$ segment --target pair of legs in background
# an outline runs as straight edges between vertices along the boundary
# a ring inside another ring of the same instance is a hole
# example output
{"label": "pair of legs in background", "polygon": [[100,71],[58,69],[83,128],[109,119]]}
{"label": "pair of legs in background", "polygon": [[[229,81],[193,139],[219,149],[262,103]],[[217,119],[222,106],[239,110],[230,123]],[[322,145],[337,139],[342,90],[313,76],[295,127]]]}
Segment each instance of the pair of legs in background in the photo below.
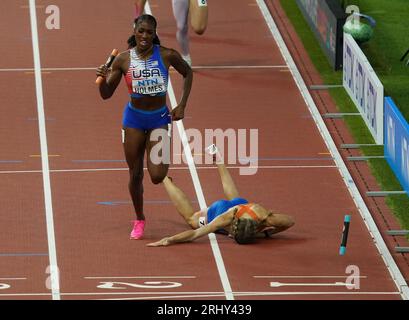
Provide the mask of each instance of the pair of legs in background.
{"label": "pair of legs in background", "polygon": [[[208,15],[208,11],[207,0],[172,0],[173,13],[176,21],[177,29],[176,37],[180,47],[182,56],[191,66],[191,63],[188,31],[188,25],[189,13],[190,15],[190,23],[195,33],[201,35],[204,33],[207,27]],[[136,16],[137,17],[143,13],[146,0],[135,0]]]}

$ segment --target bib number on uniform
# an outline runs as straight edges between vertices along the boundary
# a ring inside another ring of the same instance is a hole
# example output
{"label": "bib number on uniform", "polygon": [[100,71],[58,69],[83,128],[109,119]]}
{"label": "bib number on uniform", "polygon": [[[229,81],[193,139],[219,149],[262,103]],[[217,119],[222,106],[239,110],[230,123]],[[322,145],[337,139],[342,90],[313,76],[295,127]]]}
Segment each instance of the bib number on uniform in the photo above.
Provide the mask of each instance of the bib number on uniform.
{"label": "bib number on uniform", "polygon": [[161,79],[149,79],[145,80],[134,80],[132,81],[133,91],[135,93],[145,95],[153,95],[166,91],[166,89]]}

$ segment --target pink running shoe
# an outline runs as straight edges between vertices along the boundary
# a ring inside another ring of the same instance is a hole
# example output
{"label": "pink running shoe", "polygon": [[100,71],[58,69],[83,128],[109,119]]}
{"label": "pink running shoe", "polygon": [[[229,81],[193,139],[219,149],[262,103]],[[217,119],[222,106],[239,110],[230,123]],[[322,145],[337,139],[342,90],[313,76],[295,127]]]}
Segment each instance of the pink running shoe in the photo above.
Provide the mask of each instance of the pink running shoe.
{"label": "pink running shoe", "polygon": [[133,220],[135,221],[130,221],[134,223],[132,233],[131,231],[130,239],[137,240],[142,238],[143,236],[145,225],[145,220]]}

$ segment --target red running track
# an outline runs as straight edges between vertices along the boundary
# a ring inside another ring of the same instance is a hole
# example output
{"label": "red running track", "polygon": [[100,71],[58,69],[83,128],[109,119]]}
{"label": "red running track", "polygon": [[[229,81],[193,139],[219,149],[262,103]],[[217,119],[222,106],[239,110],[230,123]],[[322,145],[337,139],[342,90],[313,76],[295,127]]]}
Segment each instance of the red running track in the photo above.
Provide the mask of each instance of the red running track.
{"label": "red running track", "polygon": [[[114,47],[125,49],[125,42],[131,31],[133,10],[126,1],[52,1],[61,12],[61,30],[48,30],[45,25],[47,1],[37,0],[38,39],[41,64],[42,91],[48,157],[40,151],[41,131],[38,120],[37,99],[28,1],[5,0],[1,15],[2,41],[17,49],[4,52],[0,65],[1,106],[4,116],[0,118],[1,138],[0,177],[1,204],[0,299],[323,299],[402,299],[400,294],[371,238],[315,124],[256,3],[251,0],[226,0],[211,2],[208,28],[204,36],[191,35],[194,82],[184,126],[204,133],[206,129],[258,129],[259,167],[255,175],[240,175],[238,164],[230,168],[242,196],[294,216],[297,224],[288,231],[253,245],[239,246],[225,236],[207,237],[191,243],[162,248],[147,248],[148,243],[187,228],[168,200],[163,187],[151,185],[147,174],[144,180],[147,223],[145,240],[129,241],[130,221],[134,218],[127,188],[128,175],[121,147],[121,115],[127,96],[123,82],[111,100],[101,101],[95,86],[95,69]],[[221,197],[222,191],[216,169],[209,165],[196,165],[204,200],[198,199],[187,164],[171,166],[170,174],[199,208],[199,201],[209,204]],[[175,27],[170,1],[150,1],[151,8],[159,23],[159,33],[164,46],[176,48]],[[346,256],[338,254],[344,214],[351,214],[352,219]],[[359,288],[346,288],[348,266],[359,267]],[[54,262],[58,264],[60,283],[50,289],[50,270],[46,268]],[[181,88],[181,79],[172,72],[171,77],[177,98]],[[42,159],[49,164],[49,172],[42,169]],[[44,185],[42,180],[49,175],[50,181]]]}

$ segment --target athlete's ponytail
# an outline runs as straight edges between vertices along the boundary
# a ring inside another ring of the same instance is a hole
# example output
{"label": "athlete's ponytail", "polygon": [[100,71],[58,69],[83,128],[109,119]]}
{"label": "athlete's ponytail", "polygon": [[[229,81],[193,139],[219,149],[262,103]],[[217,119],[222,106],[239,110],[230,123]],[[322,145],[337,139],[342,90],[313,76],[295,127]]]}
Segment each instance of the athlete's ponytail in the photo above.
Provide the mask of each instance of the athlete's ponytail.
{"label": "athlete's ponytail", "polygon": [[[158,36],[156,32],[157,25],[157,21],[156,20],[152,15],[144,14],[134,20],[134,29],[136,29],[137,25],[142,22],[145,21],[152,24],[154,28],[155,32],[155,36],[153,40],[153,44],[160,45],[160,41]],[[128,49],[135,47],[137,44],[135,35],[134,34],[129,37],[127,41],[128,47]]]}
{"label": "athlete's ponytail", "polygon": [[239,219],[234,219],[232,225],[232,234],[234,238],[235,241],[239,244],[247,244],[253,242],[256,236],[258,226],[259,226],[258,222],[254,220],[245,218],[237,218]]}
{"label": "athlete's ponytail", "polygon": [[136,39],[135,35],[131,35],[128,39],[127,41],[128,47],[128,49],[130,49],[136,46]]}

